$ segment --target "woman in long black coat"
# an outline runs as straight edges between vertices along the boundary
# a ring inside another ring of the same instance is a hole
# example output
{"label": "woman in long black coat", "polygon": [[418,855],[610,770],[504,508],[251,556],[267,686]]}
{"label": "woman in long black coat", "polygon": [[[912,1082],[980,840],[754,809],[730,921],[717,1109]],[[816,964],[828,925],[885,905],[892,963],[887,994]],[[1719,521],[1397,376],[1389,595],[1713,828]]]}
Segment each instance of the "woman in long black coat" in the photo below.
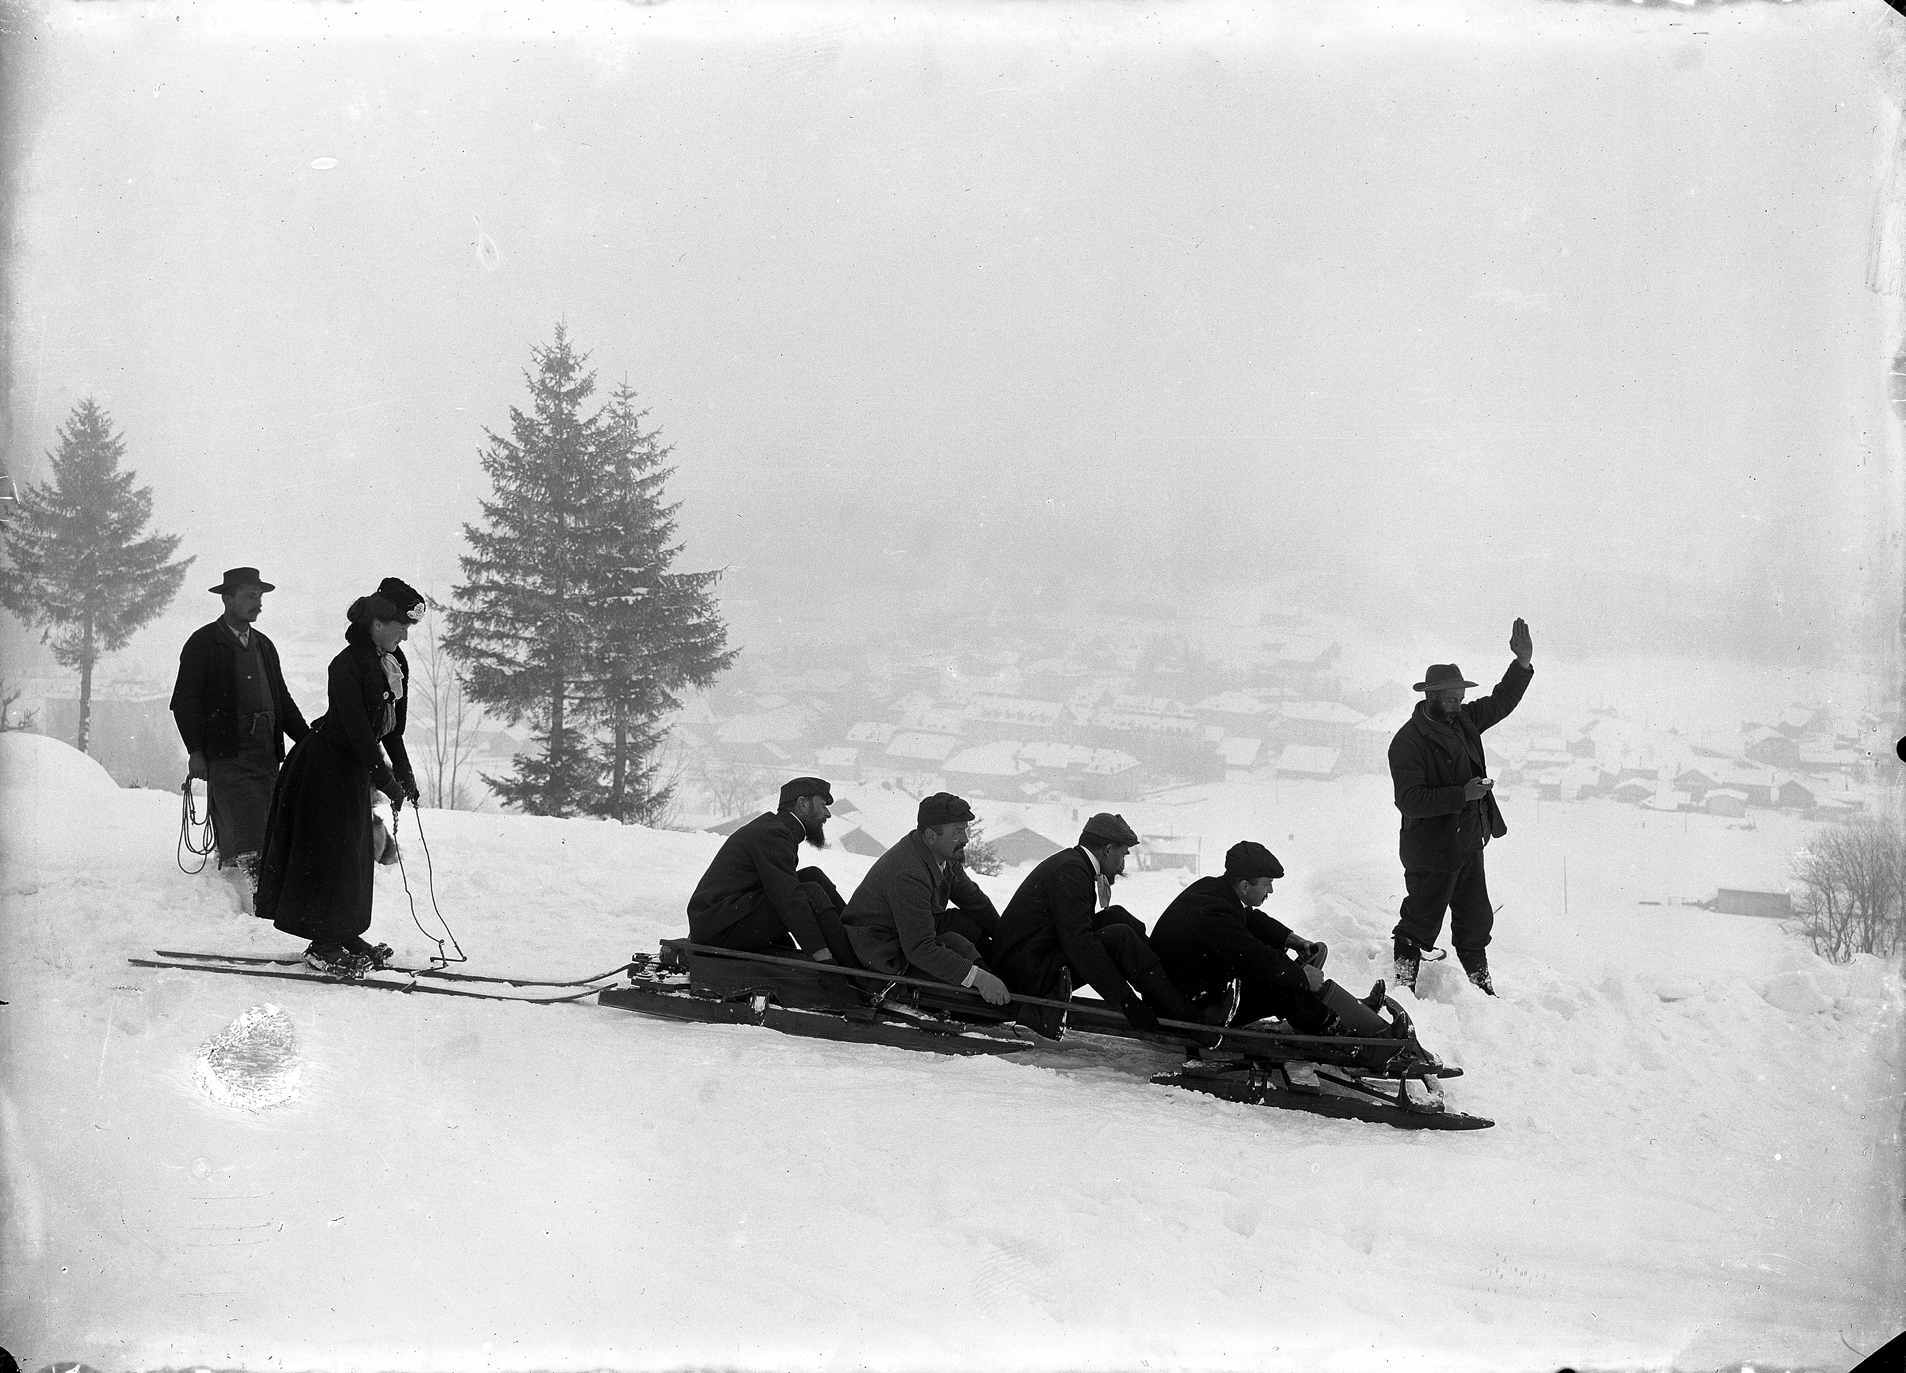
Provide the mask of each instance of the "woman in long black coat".
{"label": "woman in long black coat", "polygon": [[422,617],[424,598],[398,579],[387,577],[376,592],[351,604],[345,647],[328,666],[328,710],[288,755],[275,786],[260,865],[255,911],[282,931],[312,941],[304,962],[320,971],[357,978],[390,956],[387,946],[372,946],[362,938],[371,921],[375,865],[372,788],[390,798],[394,815],[405,799],[419,796],[403,740],[407,714],[408,665],[400,647],[411,624]]}

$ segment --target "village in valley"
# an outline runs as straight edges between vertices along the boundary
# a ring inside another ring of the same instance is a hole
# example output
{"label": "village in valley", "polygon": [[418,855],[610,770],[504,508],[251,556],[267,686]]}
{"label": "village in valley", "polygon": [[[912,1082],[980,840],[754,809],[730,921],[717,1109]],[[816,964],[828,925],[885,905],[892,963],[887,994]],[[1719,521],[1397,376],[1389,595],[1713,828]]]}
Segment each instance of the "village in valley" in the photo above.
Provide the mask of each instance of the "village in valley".
{"label": "village in valley", "polygon": [[[725,833],[770,805],[781,780],[805,772],[829,778],[839,797],[829,843],[873,858],[911,829],[918,797],[944,789],[969,797],[981,817],[984,849],[1003,868],[1033,862],[1073,841],[1085,815],[1108,808],[1127,814],[1145,840],[1135,856],[1139,869],[1178,869],[1186,880],[1209,870],[1199,805],[1215,783],[1264,792],[1267,802],[1320,783],[1385,776],[1388,742],[1419,699],[1405,679],[1381,676],[1381,665],[1414,660],[1369,649],[1355,626],[1292,610],[1268,609],[1243,626],[1222,615],[1203,620],[1170,616],[1163,607],[1110,603],[1060,619],[982,615],[909,623],[829,644],[797,630],[800,645],[747,651],[710,691],[686,699],[657,754],[658,779],[675,787],[667,827]],[[1537,691],[1486,737],[1491,769],[1502,788],[1542,804],[1592,802],[1653,813],[1704,814],[1747,829],[1768,813],[1822,823],[1862,812],[1876,803],[1877,761],[1890,761],[1890,739],[1878,714],[1835,701],[1789,702],[1756,719],[1671,719],[1605,702],[1570,710],[1553,699],[1568,670],[1540,659]],[[130,656],[94,697],[92,754],[124,785],[176,787],[184,762],[158,667]],[[444,713],[463,808],[496,809],[482,774],[499,775],[532,743],[529,729],[489,720],[467,705],[457,722],[426,680],[434,648],[423,638],[409,646],[419,685],[410,730],[421,776],[431,767],[434,715]],[[78,715],[69,677],[27,678],[11,711],[42,732],[70,740]],[[295,697],[317,705],[326,624],[275,626]],[[1710,899],[1748,914],[1787,914],[1785,893],[1729,892],[1727,873],[1708,874]],[[1493,688],[1501,663],[1472,665],[1478,696]]]}
{"label": "village in valley", "polygon": [[[684,822],[724,833],[767,806],[780,779],[808,771],[830,778],[840,798],[831,842],[848,851],[875,856],[911,829],[916,798],[949,789],[974,802],[992,860],[1006,867],[1033,862],[1074,840],[1082,818],[1101,808],[1123,811],[1141,831],[1138,868],[1208,871],[1197,805],[1218,784],[1258,790],[1271,805],[1320,783],[1387,776],[1387,745],[1420,698],[1407,684],[1351,665],[1342,628],[1274,610],[1251,626],[1152,621],[1124,614],[1077,620],[1070,639],[1021,648],[994,622],[807,652],[745,656],[712,692],[689,701],[674,723],[672,747]],[[1793,703],[1759,721],[1679,723],[1605,704],[1572,713],[1535,697],[1487,736],[1492,770],[1502,785],[1541,803],[1593,802],[1654,813],[1701,813],[1747,829],[1769,810],[1797,820],[1830,821],[1868,808],[1887,740],[1880,716],[1826,703]],[[1784,913],[1727,892],[1725,873],[1711,877],[1742,914]],[[1489,691],[1502,664],[1470,672]]]}

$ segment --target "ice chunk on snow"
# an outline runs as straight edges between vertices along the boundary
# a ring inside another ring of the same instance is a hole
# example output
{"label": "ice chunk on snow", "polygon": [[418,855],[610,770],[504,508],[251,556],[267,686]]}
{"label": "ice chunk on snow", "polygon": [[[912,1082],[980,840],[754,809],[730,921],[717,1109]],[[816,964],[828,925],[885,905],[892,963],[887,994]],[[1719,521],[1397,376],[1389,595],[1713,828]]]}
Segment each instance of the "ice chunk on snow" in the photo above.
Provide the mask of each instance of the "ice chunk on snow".
{"label": "ice chunk on snow", "polygon": [[1820,1013],[1832,1009],[1832,999],[1823,993],[1810,973],[1801,971],[1790,971],[1778,975],[1767,981],[1761,989],[1761,994],[1769,1003],[1782,1010],[1798,1014]]}
{"label": "ice chunk on snow", "polygon": [[295,1099],[301,1071],[291,1019],[279,1006],[267,1004],[247,1009],[226,1028],[203,1045],[194,1059],[194,1083],[212,1100],[220,1104],[258,1111]]}

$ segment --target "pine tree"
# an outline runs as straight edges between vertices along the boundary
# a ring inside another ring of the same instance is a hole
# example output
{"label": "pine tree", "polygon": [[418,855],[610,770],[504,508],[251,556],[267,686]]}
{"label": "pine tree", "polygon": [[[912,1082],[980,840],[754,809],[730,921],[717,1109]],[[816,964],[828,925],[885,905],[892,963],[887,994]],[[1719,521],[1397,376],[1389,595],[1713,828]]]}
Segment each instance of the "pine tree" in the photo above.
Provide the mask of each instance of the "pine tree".
{"label": "pine tree", "polygon": [[673,784],[658,785],[653,754],[663,738],[659,718],[679,707],[682,687],[705,687],[735,659],[711,595],[720,573],[679,573],[668,570],[682,547],[674,542],[677,504],[663,504],[663,487],[675,469],[663,465],[673,448],[661,444],[659,431],[641,429],[647,412],[636,408],[634,391],[625,383],[614,392],[602,415],[605,498],[594,512],[600,586],[584,706],[606,732],[603,747],[608,777],[599,814],[626,823],[647,823],[668,806]]}
{"label": "pine tree", "polygon": [[93,669],[101,657],[124,647],[135,632],[163,611],[177,593],[193,559],[168,563],[181,541],[178,535],[141,535],[152,513],[151,489],[134,487],[135,473],[118,468],[126,447],[105,412],[89,397],[78,404],[59,433],[58,452],[50,454],[51,485],[21,487],[18,514],[5,529],[5,546],[12,566],[0,573],[0,604],[43,632],[59,664],[80,670],[80,710],[76,746],[84,753],[89,745]]}
{"label": "pine tree", "polygon": [[578,740],[570,717],[588,629],[586,576],[591,503],[598,497],[599,421],[582,413],[595,382],[559,324],[552,345],[532,349],[535,374],[524,374],[533,398],[531,413],[510,408],[511,438],[486,430],[487,447],[480,459],[493,487],[493,499],[481,502],[484,524],[463,526],[472,553],[459,559],[466,581],[454,587],[444,648],[466,665],[469,696],[513,723],[531,719],[541,756],[519,755],[509,778],[484,777],[505,803],[534,814],[564,816],[588,812],[601,803],[601,767],[586,739]]}
{"label": "pine tree", "polygon": [[649,818],[667,801],[667,789],[654,787],[658,718],[679,703],[674,693],[683,684],[705,684],[732,659],[707,590],[717,574],[671,572],[674,507],[660,503],[666,453],[653,430],[645,435],[626,386],[600,412],[584,413],[596,381],[560,325],[550,346],[533,349],[532,414],[511,408],[511,438],[491,433],[482,459],[494,496],[482,504],[484,527],[464,526],[472,553],[460,560],[467,581],[454,587],[445,647],[465,664],[470,697],[515,723],[527,717],[535,726],[541,754],[519,756],[509,779],[486,778],[506,803],[539,815],[597,814],[628,821]]}

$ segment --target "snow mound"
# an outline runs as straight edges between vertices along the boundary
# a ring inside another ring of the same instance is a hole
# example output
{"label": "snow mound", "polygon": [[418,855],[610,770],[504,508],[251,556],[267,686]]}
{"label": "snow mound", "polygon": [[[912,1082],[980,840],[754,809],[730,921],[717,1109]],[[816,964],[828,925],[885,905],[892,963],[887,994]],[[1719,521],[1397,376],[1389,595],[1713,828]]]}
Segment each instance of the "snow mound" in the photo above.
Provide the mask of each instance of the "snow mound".
{"label": "snow mound", "polygon": [[20,731],[9,731],[0,735],[0,788],[11,790],[31,788],[57,788],[68,794],[119,790],[117,784],[98,762],[65,743],[42,735]]}
{"label": "snow mound", "polygon": [[1832,998],[1822,991],[1814,976],[1809,971],[1789,971],[1778,975],[1766,982],[1762,988],[1762,995],[1770,1004],[1784,1011],[1796,1014],[1813,1014],[1832,1010]]}

